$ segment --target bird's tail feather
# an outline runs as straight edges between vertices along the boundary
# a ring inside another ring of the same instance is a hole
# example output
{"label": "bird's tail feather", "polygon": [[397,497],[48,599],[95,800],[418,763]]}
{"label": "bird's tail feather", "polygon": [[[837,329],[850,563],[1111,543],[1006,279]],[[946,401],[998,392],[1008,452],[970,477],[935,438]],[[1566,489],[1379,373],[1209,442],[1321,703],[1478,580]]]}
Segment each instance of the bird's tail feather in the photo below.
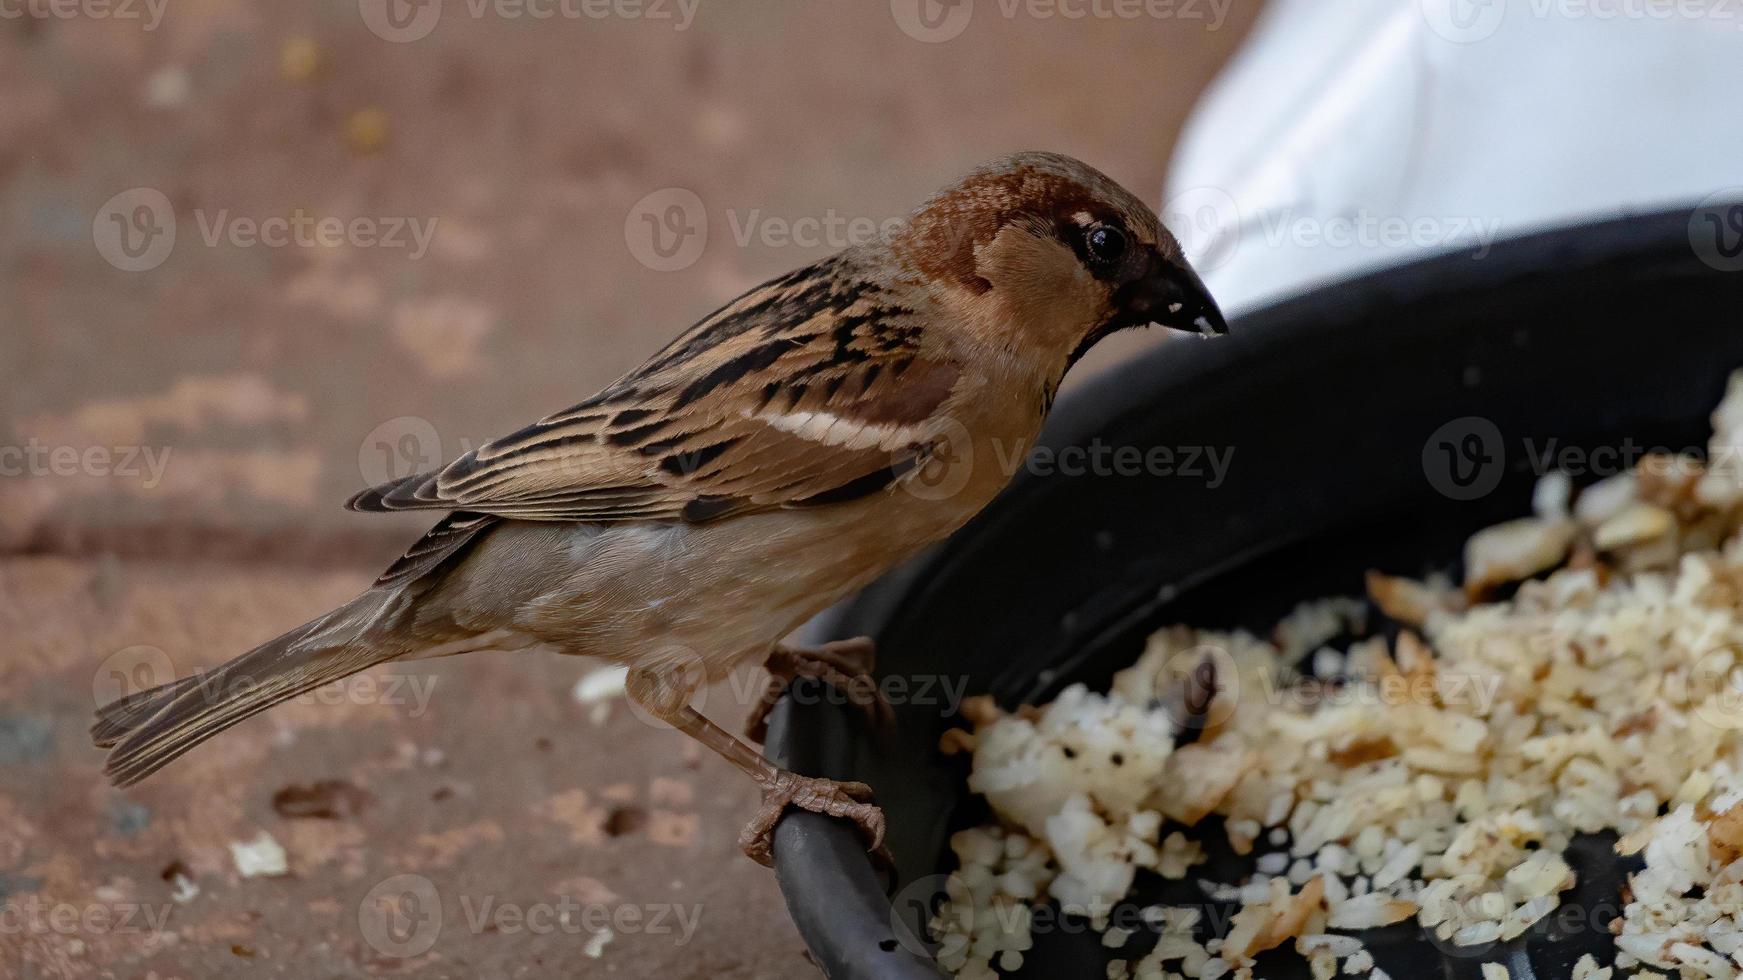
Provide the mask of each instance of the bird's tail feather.
{"label": "bird's tail feather", "polygon": [[111,749],[104,771],[118,787],[132,785],[214,735],[274,705],[394,657],[400,650],[384,649],[368,641],[387,598],[374,589],[345,606],[267,642],[214,669],[124,697],[99,709],[90,735],[98,746]]}
{"label": "bird's tail feather", "polygon": [[136,728],[200,680],[199,675],[191,675],[159,686],[134,693],[111,702],[98,709],[95,722],[91,729],[91,738],[97,747],[110,748],[130,731]]}

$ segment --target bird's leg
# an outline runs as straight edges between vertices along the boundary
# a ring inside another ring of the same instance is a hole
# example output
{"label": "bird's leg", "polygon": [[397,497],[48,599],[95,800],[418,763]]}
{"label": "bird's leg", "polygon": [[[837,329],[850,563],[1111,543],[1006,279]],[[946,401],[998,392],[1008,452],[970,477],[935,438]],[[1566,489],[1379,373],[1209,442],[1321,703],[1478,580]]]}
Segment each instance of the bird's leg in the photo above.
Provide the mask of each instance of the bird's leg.
{"label": "bird's leg", "polygon": [[768,717],[775,705],[793,681],[800,677],[813,677],[834,686],[864,711],[872,724],[887,724],[893,717],[892,710],[872,674],[875,662],[875,646],[870,637],[859,637],[813,646],[779,644],[771,651],[764,666],[771,676],[760,701],[753,708],[745,729],[747,737],[758,743],[766,741]]}
{"label": "bird's leg", "polygon": [[685,682],[643,669],[631,669],[626,684],[626,693],[651,713],[699,741],[747,774],[763,789],[763,805],[741,834],[738,842],[748,857],[772,868],[772,832],[788,805],[810,811],[851,820],[868,840],[868,850],[882,855],[885,821],[882,810],[872,803],[872,791],[866,784],[803,776],[780,768],[689,705],[696,681]]}

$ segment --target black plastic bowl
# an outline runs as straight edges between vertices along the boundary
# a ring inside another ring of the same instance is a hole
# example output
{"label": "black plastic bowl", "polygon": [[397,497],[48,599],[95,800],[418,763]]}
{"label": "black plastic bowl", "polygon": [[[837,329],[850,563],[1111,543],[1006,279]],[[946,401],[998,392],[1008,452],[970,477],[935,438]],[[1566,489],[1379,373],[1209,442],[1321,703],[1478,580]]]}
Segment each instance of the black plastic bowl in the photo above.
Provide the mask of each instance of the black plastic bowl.
{"label": "black plastic bowl", "polygon": [[[1240,318],[1227,338],[1169,343],[1063,399],[1043,439],[1047,447],[1210,447],[1233,454],[1224,482],[1150,466],[1148,475],[1022,475],[982,516],[915,566],[881,581],[829,617],[824,633],[877,638],[880,675],[909,684],[892,727],[871,732],[856,714],[824,698],[788,698],[775,714],[770,752],[796,770],[870,782],[888,815],[894,879],[875,870],[851,826],[810,814],[790,814],[776,833],[777,871],[793,917],[826,975],[854,980],[938,977],[921,929],[953,860],[947,836],[986,813],[964,785],[965,763],[937,751],[939,735],[959,720],[920,684],[966,680],[968,694],[990,693],[1005,707],[1046,699],[1076,680],[1102,689],[1155,628],[1175,622],[1265,630],[1301,599],[1361,592],[1365,569],[1411,574],[1456,569],[1462,542],[1477,528],[1527,512],[1542,449],[1588,454],[1597,478],[1631,460],[1593,450],[1699,449],[1730,370],[1743,364],[1743,272],[1727,272],[1698,212],[1687,209],[1560,230],[1497,244],[1487,256],[1449,255],[1341,283]],[[1574,910],[1513,943],[1475,951],[1442,948],[1411,923],[1368,934],[1369,947],[1391,976],[1476,977],[1481,960],[1506,962],[1516,980],[1565,977],[1582,952],[1613,958],[1604,924],[1617,913],[1623,873],[1604,839],[1579,841],[1569,856],[1581,882],[1563,901]],[[1039,936],[1017,976],[1103,978],[1109,959],[1140,956],[1152,939],[1142,931],[1120,951],[1104,949],[1097,934],[1070,921]],[[1140,905],[1163,900],[1208,905],[1193,885],[1139,876]],[[1280,955],[1259,970],[1271,980],[1302,974],[1298,959]],[[1208,875],[1236,881],[1248,866],[1220,854]]]}

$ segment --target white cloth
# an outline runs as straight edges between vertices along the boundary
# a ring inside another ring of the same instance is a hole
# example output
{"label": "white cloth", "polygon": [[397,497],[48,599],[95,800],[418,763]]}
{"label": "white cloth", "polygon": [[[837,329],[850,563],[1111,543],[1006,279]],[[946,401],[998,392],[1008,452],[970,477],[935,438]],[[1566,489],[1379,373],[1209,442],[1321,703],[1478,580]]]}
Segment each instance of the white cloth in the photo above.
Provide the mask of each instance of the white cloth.
{"label": "white cloth", "polygon": [[1559,224],[1743,196],[1743,0],[1272,0],[1249,40],[1192,115],[1175,155],[1163,197],[1163,219],[1178,236],[1227,311],[1249,308],[1323,282],[1446,250],[1467,248]]}

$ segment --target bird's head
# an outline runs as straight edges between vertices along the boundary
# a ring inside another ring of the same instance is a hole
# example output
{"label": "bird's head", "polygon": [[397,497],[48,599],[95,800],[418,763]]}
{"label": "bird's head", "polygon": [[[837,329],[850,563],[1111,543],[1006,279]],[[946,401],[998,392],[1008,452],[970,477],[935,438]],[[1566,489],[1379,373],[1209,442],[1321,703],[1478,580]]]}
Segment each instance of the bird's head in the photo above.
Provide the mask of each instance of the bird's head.
{"label": "bird's head", "polygon": [[1220,334],[1228,330],[1221,313],[1174,238],[1148,206],[1107,176],[1070,156],[1025,151],[972,172],[921,207],[895,246],[964,316],[979,344],[1026,352],[1060,363],[1060,372],[1097,341],[1117,330],[1152,323],[1201,334]]}

